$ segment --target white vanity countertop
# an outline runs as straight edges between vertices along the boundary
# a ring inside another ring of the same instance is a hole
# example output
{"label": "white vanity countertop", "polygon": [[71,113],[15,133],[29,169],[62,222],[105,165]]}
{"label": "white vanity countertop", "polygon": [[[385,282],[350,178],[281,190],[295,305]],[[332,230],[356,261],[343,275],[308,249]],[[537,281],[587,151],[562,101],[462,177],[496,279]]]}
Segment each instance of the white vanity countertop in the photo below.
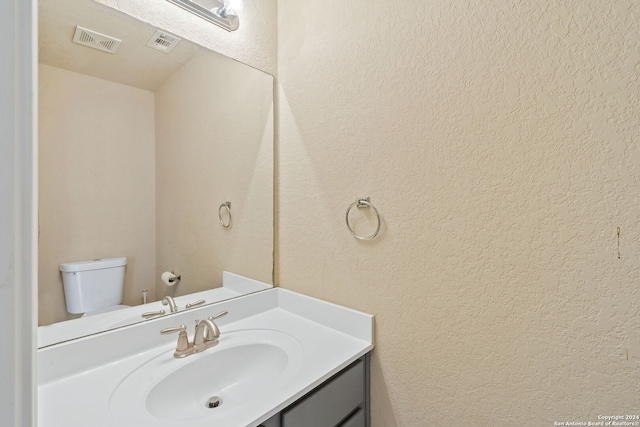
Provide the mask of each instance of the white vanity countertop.
{"label": "white vanity countertop", "polygon": [[[217,348],[224,348],[226,334],[239,331],[268,329],[282,332],[293,337],[302,345],[303,361],[300,369],[272,392],[246,405],[231,409],[214,418],[206,417],[195,418],[188,421],[190,427],[218,425],[226,427],[255,427],[289,405],[373,348],[373,316],[277,288],[182,313],[39,350],[38,425],[42,427],[81,427],[92,426],[145,427],[140,422],[123,418],[113,413],[110,404],[113,392],[131,372],[152,359],[165,358],[167,364],[179,364],[185,360],[172,358],[177,335],[160,336],[160,329],[181,324],[192,325],[195,319],[207,317],[227,309],[230,314],[217,320],[222,334]],[[174,426],[182,422],[154,417],[149,426]],[[186,358],[196,358],[207,354],[207,351]],[[193,336],[193,327],[189,327],[189,336]]]}
{"label": "white vanity countertop", "polygon": [[[102,313],[38,327],[38,348],[43,347],[84,336],[131,324],[151,320],[142,318],[142,313],[164,310],[169,314],[169,308],[158,301],[109,312]],[[175,297],[176,304],[180,309],[184,310],[185,305],[203,299],[208,303],[218,302],[255,292],[272,288],[272,285],[251,279],[232,273],[224,271],[223,276],[222,286],[217,288]]]}

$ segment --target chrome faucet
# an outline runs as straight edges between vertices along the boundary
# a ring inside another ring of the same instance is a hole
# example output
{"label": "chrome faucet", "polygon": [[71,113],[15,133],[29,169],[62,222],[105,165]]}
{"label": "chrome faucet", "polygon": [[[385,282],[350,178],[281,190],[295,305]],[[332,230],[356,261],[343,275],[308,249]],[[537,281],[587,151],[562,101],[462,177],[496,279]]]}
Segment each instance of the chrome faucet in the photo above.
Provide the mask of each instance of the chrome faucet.
{"label": "chrome faucet", "polygon": [[174,358],[183,358],[203,351],[218,344],[219,343],[220,331],[214,320],[228,314],[226,310],[206,319],[200,320],[196,320],[196,329],[193,342],[189,342],[185,324],[178,327],[162,329],[160,334],[167,334],[179,332],[178,340],[174,354]]}
{"label": "chrome faucet", "polygon": [[162,300],[162,304],[165,305],[169,305],[170,312],[173,313],[177,311],[178,311],[177,308],[175,301],[172,296],[165,296]]}
{"label": "chrome faucet", "polygon": [[218,344],[218,339],[220,335],[219,327],[210,319],[204,319],[197,322],[193,343],[194,353],[198,353]]}

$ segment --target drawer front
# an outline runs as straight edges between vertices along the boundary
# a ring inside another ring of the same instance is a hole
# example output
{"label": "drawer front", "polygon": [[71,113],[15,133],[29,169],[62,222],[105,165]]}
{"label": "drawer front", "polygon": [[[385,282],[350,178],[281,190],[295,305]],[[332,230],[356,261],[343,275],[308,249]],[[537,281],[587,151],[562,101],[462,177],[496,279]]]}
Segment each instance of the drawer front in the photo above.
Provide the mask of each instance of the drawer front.
{"label": "drawer front", "polygon": [[365,412],[363,409],[359,409],[356,413],[351,416],[350,418],[340,425],[340,427],[366,427]]}
{"label": "drawer front", "polygon": [[258,427],[279,427],[281,426],[280,419],[280,415],[278,412],[278,414],[274,416],[268,420],[259,425]]}
{"label": "drawer front", "polygon": [[365,374],[364,370],[365,364],[360,360],[341,374],[300,402],[293,405],[282,414],[282,427],[335,427],[358,407],[364,407],[365,399]]}

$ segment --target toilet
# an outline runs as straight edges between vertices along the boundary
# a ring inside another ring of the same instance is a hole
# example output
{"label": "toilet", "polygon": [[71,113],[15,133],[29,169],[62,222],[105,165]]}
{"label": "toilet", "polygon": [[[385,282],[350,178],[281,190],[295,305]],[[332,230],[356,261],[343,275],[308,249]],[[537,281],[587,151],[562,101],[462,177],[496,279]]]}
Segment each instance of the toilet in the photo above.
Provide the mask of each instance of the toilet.
{"label": "toilet", "polygon": [[126,256],[117,258],[99,259],[64,263],[60,265],[63,280],[67,311],[72,314],[83,314],[87,316],[122,309],[128,306],[121,305],[123,294],[125,268],[127,261]]}

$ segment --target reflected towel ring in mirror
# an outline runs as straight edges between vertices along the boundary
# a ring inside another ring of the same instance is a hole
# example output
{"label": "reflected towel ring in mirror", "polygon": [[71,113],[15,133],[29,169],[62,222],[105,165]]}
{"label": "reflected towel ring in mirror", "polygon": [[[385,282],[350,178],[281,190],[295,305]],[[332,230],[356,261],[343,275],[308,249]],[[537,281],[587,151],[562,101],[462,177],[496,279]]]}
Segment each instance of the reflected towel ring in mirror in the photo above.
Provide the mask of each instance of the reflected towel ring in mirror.
{"label": "reflected towel ring in mirror", "polygon": [[218,5],[211,8],[210,5],[211,1],[197,0],[166,0],[198,16],[203,19],[216,25],[228,31],[236,31],[239,27],[239,21],[238,12],[241,12],[243,8],[243,0],[213,0]]}
{"label": "reflected towel ring in mirror", "polygon": [[[225,228],[230,228],[232,224],[232,217],[230,209],[231,209],[231,204],[230,202],[226,202],[222,204],[221,204],[219,208],[219,218],[221,225]],[[225,223],[223,216],[226,209],[226,215],[228,219]]]}
{"label": "reflected towel ring in mirror", "polygon": [[[348,228],[351,234],[355,237],[360,240],[371,240],[375,238],[380,231],[381,223],[381,219],[378,210],[370,202],[370,198],[368,197],[366,198],[359,198],[349,206],[346,212],[345,219]],[[351,210],[355,205],[359,208],[372,208],[376,215],[377,221],[377,225],[376,229],[372,235],[368,236],[361,236],[355,233],[349,221],[349,214]]]}

